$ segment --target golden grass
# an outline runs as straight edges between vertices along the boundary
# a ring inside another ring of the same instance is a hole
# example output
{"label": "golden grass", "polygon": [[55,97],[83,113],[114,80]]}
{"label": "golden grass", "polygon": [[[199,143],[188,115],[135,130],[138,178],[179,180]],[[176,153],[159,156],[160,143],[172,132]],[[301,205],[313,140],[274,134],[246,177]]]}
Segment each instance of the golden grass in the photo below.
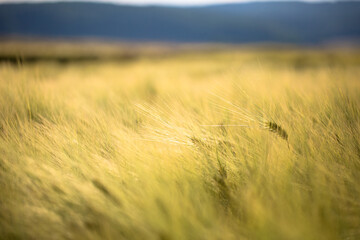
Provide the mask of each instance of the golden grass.
{"label": "golden grass", "polygon": [[360,54],[356,51],[294,50],[239,50],[179,54],[158,59],[142,58],[128,63],[108,62],[95,62],[61,65],[49,62],[29,64],[20,66],[1,63],[0,71],[0,239],[275,239],[360,239],[360,108]]}

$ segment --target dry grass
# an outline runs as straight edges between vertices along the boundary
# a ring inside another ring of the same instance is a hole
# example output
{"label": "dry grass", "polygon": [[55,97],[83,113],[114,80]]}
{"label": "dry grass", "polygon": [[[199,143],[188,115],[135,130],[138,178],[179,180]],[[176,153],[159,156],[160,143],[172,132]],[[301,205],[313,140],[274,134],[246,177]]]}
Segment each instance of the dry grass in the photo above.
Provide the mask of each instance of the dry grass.
{"label": "dry grass", "polygon": [[155,59],[141,58],[128,63],[110,62],[93,62],[61,65],[53,62],[41,62],[19,66],[1,63],[0,71],[0,239],[277,239],[360,239],[360,114],[360,55],[355,51],[250,50],[242,49],[231,51],[218,51],[210,53],[189,53]]}

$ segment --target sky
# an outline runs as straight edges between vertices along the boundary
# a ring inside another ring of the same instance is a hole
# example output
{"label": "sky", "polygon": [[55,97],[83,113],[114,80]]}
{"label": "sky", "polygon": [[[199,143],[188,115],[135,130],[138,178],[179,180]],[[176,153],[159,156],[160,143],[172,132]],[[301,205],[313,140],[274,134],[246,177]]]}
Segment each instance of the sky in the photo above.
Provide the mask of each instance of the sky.
{"label": "sky", "polygon": [[[102,2],[110,2],[122,4],[146,5],[185,5],[183,6],[190,5],[206,5],[210,4],[229,3],[250,2],[255,0],[88,0],[87,1]],[[50,2],[59,1],[57,0],[0,0],[0,4],[1,3],[7,2],[5,3],[14,2]],[[325,1],[332,2],[335,0],[304,0],[302,1],[309,2],[318,2]],[[80,1],[78,0],[64,0],[67,1]],[[79,0],[82,1],[86,1],[86,0]]]}

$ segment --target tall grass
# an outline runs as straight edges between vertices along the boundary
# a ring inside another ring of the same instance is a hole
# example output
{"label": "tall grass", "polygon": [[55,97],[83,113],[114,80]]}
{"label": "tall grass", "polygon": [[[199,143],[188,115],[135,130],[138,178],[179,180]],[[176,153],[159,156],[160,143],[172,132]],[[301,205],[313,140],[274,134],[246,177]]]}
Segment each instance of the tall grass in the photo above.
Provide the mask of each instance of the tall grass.
{"label": "tall grass", "polygon": [[[333,53],[337,60],[330,68],[326,60],[326,52],[281,51],[277,53],[245,50],[241,51],[178,55],[157,60],[143,59],[124,64],[107,62],[61,65],[46,63],[19,66],[0,64],[0,239],[277,239],[360,239],[360,115],[359,54],[355,51],[351,53]],[[303,65],[299,68],[298,57]]]}

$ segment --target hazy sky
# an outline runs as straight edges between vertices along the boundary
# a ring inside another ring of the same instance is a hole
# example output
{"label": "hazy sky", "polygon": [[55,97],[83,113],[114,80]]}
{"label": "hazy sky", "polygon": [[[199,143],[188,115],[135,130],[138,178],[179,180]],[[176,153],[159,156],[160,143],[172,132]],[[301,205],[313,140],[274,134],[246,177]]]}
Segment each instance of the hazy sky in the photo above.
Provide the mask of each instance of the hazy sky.
{"label": "hazy sky", "polygon": [[[90,0],[88,1],[107,2],[112,2],[124,4],[134,4],[143,5],[152,4],[171,5],[202,5],[220,3],[227,3],[244,2],[248,2],[253,0]],[[43,2],[47,1],[48,2],[53,2],[58,0],[0,0],[0,3],[7,2]],[[330,1],[330,2],[335,0],[304,0],[302,1],[311,2]],[[69,1],[77,1],[75,0],[66,0]],[[85,1],[87,0],[82,0]]]}

